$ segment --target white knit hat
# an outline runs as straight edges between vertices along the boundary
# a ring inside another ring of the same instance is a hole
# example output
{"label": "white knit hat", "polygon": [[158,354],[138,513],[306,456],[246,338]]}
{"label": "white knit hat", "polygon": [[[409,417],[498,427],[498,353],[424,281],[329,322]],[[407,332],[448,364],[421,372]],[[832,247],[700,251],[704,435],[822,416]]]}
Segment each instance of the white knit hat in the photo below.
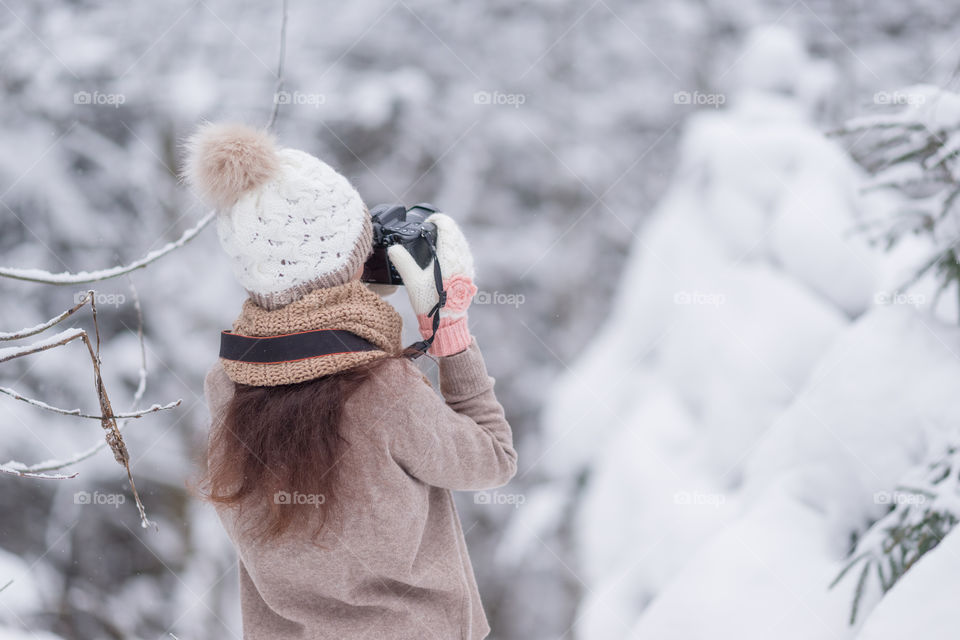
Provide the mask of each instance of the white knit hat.
{"label": "white knit hat", "polygon": [[312,290],[345,284],[356,278],[372,248],[372,231],[369,213],[361,198],[346,178],[325,163],[305,152],[276,146],[272,136],[263,131],[236,124],[206,124],[188,140],[185,177],[210,205],[218,209],[217,228],[221,245],[232,261],[235,276],[256,303],[265,309],[275,309],[299,299]]}

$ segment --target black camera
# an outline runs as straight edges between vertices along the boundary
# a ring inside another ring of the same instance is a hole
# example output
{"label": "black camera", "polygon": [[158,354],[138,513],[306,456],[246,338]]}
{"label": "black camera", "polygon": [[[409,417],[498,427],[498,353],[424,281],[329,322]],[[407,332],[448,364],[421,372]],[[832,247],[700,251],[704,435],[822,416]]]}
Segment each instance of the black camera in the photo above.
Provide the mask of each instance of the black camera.
{"label": "black camera", "polygon": [[402,278],[388,258],[387,248],[396,244],[402,245],[411,255],[422,269],[427,267],[435,253],[437,238],[437,226],[425,220],[438,210],[430,204],[422,203],[408,208],[398,204],[381,204],[374,207],[370,212],[373,230],[373,252],[365,264],[361,278],[363,282],[390,285],[403,285]]}

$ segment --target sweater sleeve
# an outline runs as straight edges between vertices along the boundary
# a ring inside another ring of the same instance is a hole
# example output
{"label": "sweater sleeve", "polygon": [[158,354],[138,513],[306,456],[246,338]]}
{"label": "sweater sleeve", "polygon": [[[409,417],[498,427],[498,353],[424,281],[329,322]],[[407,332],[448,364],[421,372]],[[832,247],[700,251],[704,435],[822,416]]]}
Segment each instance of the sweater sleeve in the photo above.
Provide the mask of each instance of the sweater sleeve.
{"label": "sweater sleeve", "polygon": [[439,358],[439,379],[442,398],[428,385],[417,379],[412,380],[402,404],[405,415],[397,423],[391,446],[393,458],[413,476],[430,485],[453,490],[483,490],[504,485],[514,476],[517,466],[517,454],[513,446],[512,431],[494,394],[494,379],[488,376],[482,356],[474,341],[466,350],[454,355]]}

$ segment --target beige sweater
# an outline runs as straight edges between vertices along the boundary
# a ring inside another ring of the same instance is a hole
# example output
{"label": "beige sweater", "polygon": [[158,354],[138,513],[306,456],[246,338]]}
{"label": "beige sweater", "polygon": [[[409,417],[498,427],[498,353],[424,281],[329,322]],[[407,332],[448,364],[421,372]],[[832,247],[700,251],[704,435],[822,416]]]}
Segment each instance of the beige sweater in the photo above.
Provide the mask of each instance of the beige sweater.
{"label": "beige sweater", "polygon": [[[244,538],[233,509],[218,508],[219,516],[238,553],[244,638],[248,640],[274,639],[471,640],[485,638],[490,630],[483,611],[451,490],[480,490],[504,485],[516,473],[516,456],[510,431],[476,342],[464,352],[439,359],[440,397],[423,379],[418,369],[405,359],[387,363],[351,397],[344,409],[342,432],[350,444],[342,460],[342,497],[342,532],[323,536],[321,549],[299,533],[262,546]],[[220,427],[223,409],[234,387],[218,363],[207,376],[205,389],[215,430]]]}

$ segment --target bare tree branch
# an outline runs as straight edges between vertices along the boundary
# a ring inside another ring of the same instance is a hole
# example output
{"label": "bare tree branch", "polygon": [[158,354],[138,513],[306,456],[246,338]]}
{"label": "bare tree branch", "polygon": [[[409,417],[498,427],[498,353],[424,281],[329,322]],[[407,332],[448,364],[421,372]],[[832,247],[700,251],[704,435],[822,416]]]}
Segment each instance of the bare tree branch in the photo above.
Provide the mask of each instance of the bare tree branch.
{"label": "bare tree branch", "polygon": [[[123,420],[117,425],[118,430],[122,431],[136,412],[136,408],[143,396],[147,385],[146,353],[143,329],[143,315],[137,290],[131,281],[130,286],[137,312],[138,322],[137,331],[141,357],[138,386],[131,404],[130,413],[114,416]],[[106,440],[101,440],[88,449],[65,460],[44,462],[29,466],[27,470],[33,472],[43,472],[59,470],[78,463],[91,457],[107,446]],[[181,401],[177,400],[175,404],[179,405]]]}
{"label": "bare tree branch", "polygon": [[288,4],[287,0],[282,0],[282,14],[278,62],[276,77],[277,79],[274,92],[274,105],[269,119],[266,126],[267,131],[274,128],[279,111],[280,103],[280,94],[283,89],[284,81],[284,67],[286,44],[286,33],[288,13]]}
{"label": "bare tree branch", "polygon": [[75,478],[78,474],[77,473],[67,474],[48,474],[25,471],[18,470],[19,463],[11,461],[0,465],[0,473],[10,475],[31,479],[48,479],[63,480]]}
{"label": "bare tree branch", "polygon": [[[3,394],[41,409],[63,415],[89,419],[102,420],[104,416],[83,413],[81,409],[64,409],[50,405],[42,401],[25,396],[14,390],[8,387],[0,387],[0,393]],[[174,408],[182,404],[182,400],[178,400],[164,405],[155,404],[147,409],[125,413],[116,414],[112,417],[119,419],[135,419],[153,413]]]}
{"label": "bare tree branch", "polygon": [[[88,298],[84,297],[74,306],[51,319],[45,322],[32,327],[22,329],[18,331],[8,333],[0,332],[0,341],[15,340],[33,336],[57,324],[71,315],[86,304]],[[90,294],[88,292],[85,296]]]}
{"label": "bare tree branch", "polygon": [[137,315],[137,332],[140,355],[140,366],[138,374],[138,384],[131,403],[131,411],[135,410],[145,393],[147,381],[146,352],[143,325],[144,327],[142,308],[139,296],[138,291],[132,280],[128,275],[127,279],[134,303],[134,307]]}
{"label": "bare tree branch", "polygon": [[131,272],[144,267],[181,247],[191,240],[214,219],[216,212],[211,210],[196,225],[183,233],[180,238],[160,248],[129,264],[92,272],[82,271],[73,273],[69,272],[53,273],[39,269],[27,269],[8,267],[0,267],[0,277],[4,277],[31,282],[60,285],[69,284],[80,284],[111,279]]}
{"label": "bare tree branch", "polygon": [[0,349],[0,363],[4,363],[13,359],[41,352],[58,346],[62,346],[76,339],[81,338],[86,335],[85,330],[78,328],[71,328],[62,331],[48,338],[23,346]]}
{"label": "bare tree branch", "polygon": [[[100,337],[94,293],[91,289],[75,306],[40,324],[14,332],[0,333],[0,340],[15,340],[33,336],[61,322],[89,302],[94,323],[95,343],[91,342],[89,335],[83,329],[68,329],[49,338],[24,346],[0,350],[0,363],[67,344],[80,338],[86,346],[91,359],[100,409],[100,415],[85,414],[79,409],[65,410],[22,395],[10,388],[0,387],[0,392],[37,408],[64,415],[99,420],[105,432],[105,439],[89,449],[64,461],[47,461],[30,466],[13,461],[0,465],[0,473],[30,478],[59,479],[74,478],[77,474],[50,474],[44,472],[57,470],[77,463],[92,456],[106,445],[110,446],[115,458],[126,470],[143,528],[150,524],[133,480],[128,453],[121,432],[129,421],[147,414],[179,406],[180,400],[164,405],[155,405],[143,410],[136,409],[146,391],[147,375],[142,312],[136,289],[131,282],[138,322],[138,336],[141,352],[141,364],[138,383],[130,412],[123,414],[114,413],[102,379],[100,353]],[[40,269],[0,267],[0,276],[30,282],[59,285],[91,283],[125,275],[144,267],[183,246],[201,232],[216,217],[216,211],[210,211],[193,227],[184,232],[179,238],[129,264],[91,272],[83,271],[54,273]],[[284,85],[284,69],[288,15],[288,0],[282,0],[282,15],[274,103],[266,128],[273,129],[279,113],[280,95]]]}
{"label": "bare tree branch", "polygon": [[[36,327],[6,335],[32,335],[61,321],[89,302],[94,325],[94,341],[92,341],[86,331],[80,328],[66,329],[48,338],[23,346],[0,349],[0,363],[65,345],[78,339],[82,340],[87,349],[93,367],[95,388],[100,406],[100,414],[96,416],[82,414],[77,410],[63,410],[39,401],[24,397],[9,389],[1,390],[6,393],[37,407],[63,414],[98,419],[104,431],[105,439],[101,445],[66,462],[56,461],[30,466],[14,462],[0,465],[0,473],[32,478],[64,479],[77,475],[47,474],[42,472],[58,469],[90,456],[105,444],[110,446],[115,458],[126,470],[129,482],[141,519],[141,525],[147,527],[150,523],[136,488],[130,467],[130,459],[117,422],[118,415],[114,412],[101,375],[100,336],[94,290],[89,290],[75,307]],[[140,379],[134,401],[135,406],[146,388],[145,347],[143,343],[142,312],[136,290],[131,283],[138,311],[138,336],[141,347]],[[162,407],[157,405],[143,411],[134,411],[123,416],[125,421],[145,414],[179,405],[179,401]]]}

